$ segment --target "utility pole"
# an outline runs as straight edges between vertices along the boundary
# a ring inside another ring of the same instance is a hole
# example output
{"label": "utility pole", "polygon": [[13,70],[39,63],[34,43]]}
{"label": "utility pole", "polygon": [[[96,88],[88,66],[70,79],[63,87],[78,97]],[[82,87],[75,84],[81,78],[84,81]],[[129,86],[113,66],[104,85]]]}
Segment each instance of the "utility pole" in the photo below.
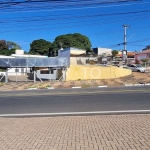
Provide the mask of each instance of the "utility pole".
{"label": "utility pole", "polygon": [[130,27],[131,26],[125,25],[123,25],[124,29],[124,50],[122,50],[122,61],[125,61],[126,64],[127,56],[127,51],[126,47],[127,43],[126,36],[126,29]]}

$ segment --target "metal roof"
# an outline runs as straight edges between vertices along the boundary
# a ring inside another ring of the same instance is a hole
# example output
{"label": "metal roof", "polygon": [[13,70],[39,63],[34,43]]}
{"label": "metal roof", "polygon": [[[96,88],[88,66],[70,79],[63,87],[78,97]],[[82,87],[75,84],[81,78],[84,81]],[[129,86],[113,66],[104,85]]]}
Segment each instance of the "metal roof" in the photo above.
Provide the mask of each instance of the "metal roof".
{"label": "metal roof", "polygon": [[59,58],[55,57],[52,57],[48,58],[0,58],[0,68],[20,68],[29,67],[27,68],[36,67],[53,67],[57,68],[58,67],[66,67],[68,66],[67,59],[68,58]]}

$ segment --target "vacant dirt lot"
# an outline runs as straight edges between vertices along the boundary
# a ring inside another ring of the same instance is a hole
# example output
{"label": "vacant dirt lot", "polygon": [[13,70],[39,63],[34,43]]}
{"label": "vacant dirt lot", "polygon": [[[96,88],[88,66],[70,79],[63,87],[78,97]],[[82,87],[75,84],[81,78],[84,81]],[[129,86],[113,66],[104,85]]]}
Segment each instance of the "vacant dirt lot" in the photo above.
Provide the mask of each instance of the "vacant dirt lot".
{"label": "vacant dirt lot", "polygon": [[48,81],[44,81],[43,83],[39,81],[35,83],[31,82],[11,82],[11,81],[7,84],[6,84],[3,82],[0,83],[0,89],[1,91],[6,90],[19,90],[31,88],[35,88],[44,89],[48,87],[63,88],[70,88],[76,86],[81,86],[83,88],[95,87],[100,86],[106,85],[110,87],[117,86],[124,86],[126,84],[131,84],[146,83],[150,83],[150,75],[149,73],[145,73],[133,72],[132,75],[120,78],[113,79],[97,80],[87,80],[69,81],[65,82],[63,81],[57,82],[59,81],[51,81],[53,82]]}

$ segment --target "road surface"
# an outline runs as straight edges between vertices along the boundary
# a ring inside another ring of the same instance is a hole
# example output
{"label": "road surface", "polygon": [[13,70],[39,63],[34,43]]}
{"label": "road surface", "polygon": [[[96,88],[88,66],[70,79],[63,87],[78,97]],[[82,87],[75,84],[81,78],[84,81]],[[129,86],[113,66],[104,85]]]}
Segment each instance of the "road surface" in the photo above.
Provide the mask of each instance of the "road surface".
{"label": "road surface", "polygon": [[0,92],[0,117],[7,116],[40,116],[63,115],[83,115],[102,114],[125,113],[150,113],[150,86],[141,86],[139,87],[130,87],[108,88],[100,88],[78,89],[64,89],[44,90],[40,90],[10,91]]}

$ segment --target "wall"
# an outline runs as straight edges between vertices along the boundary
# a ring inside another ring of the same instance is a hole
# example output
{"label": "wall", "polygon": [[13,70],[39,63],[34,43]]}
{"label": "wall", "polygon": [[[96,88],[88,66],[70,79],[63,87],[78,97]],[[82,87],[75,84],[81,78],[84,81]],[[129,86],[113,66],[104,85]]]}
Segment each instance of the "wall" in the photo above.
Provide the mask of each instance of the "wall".
{"label": "wall", "polygon": [[70,64],[73,65],[77,65],[79,62],[80,60],[80,64],[81,63],[85,65],[86,63],[86,59],[89,59],[86,57],[70,57]]}
{"label": "wall", "polygon": [[63,70],[59,69],[57,71],[57,79],[59,80],[61,78],[63,74],[62,75],[62,71]]}
{"label": "wall", "polygon": [[[73,65],[81,65],[79,64],[86,65],[87,64],[86,60],[95,60],[96,62],[97,58],[95,57],[70,57],[70,64]],[[89,64],[89,63],[88,62],[88,64]]]}
{"label": "wall", "polygon": [[66,81],[73,80],[77,80],[79,79],[83,80],[90,79],[106,79],[117,78],[129,75],[133,72],[129,69],[125,69],[113,66],[92,66],[88,65],[90,66],[78,65],[71,65],[69,69],[67,70],[66,77]]}
{"label": "wall", "polygon": [[38,74],[36,74],[38,78],[43,79],[48,79],[51,80],[49,79],[56,80],[57,76],[57,70],[53,70],[53,74],[41,74],[41,70],[37,70],[36,73]]}
{"label": "wall", "polygon": [[69,51],[65,50],[67,51],[63,50],[58,50],[58,57],[64,57],[68,59],[68,63],[70,66],[70,51],[68,50]]}
{"label": "wall", "polygon": [[[11,68],[12,69],[8,69],[8,76],[15,76],[18,75],[17,76],[21,75],[25,75],[25,68]],[[18,71],[17,74],[15,69],[19,70]],[[22,73],[22,71],[23,71],[23,72]]]}
{"label": "wall", "polygon": [[104,48],[98,48],[98,55],[103,55],[101,54],[106,53],[106,55],[112,55],[112,49]]}
{"label": "wall", "polygon": [[135,57],[137,60],[145,59],[148,58],[148,54],[136,54]]}

